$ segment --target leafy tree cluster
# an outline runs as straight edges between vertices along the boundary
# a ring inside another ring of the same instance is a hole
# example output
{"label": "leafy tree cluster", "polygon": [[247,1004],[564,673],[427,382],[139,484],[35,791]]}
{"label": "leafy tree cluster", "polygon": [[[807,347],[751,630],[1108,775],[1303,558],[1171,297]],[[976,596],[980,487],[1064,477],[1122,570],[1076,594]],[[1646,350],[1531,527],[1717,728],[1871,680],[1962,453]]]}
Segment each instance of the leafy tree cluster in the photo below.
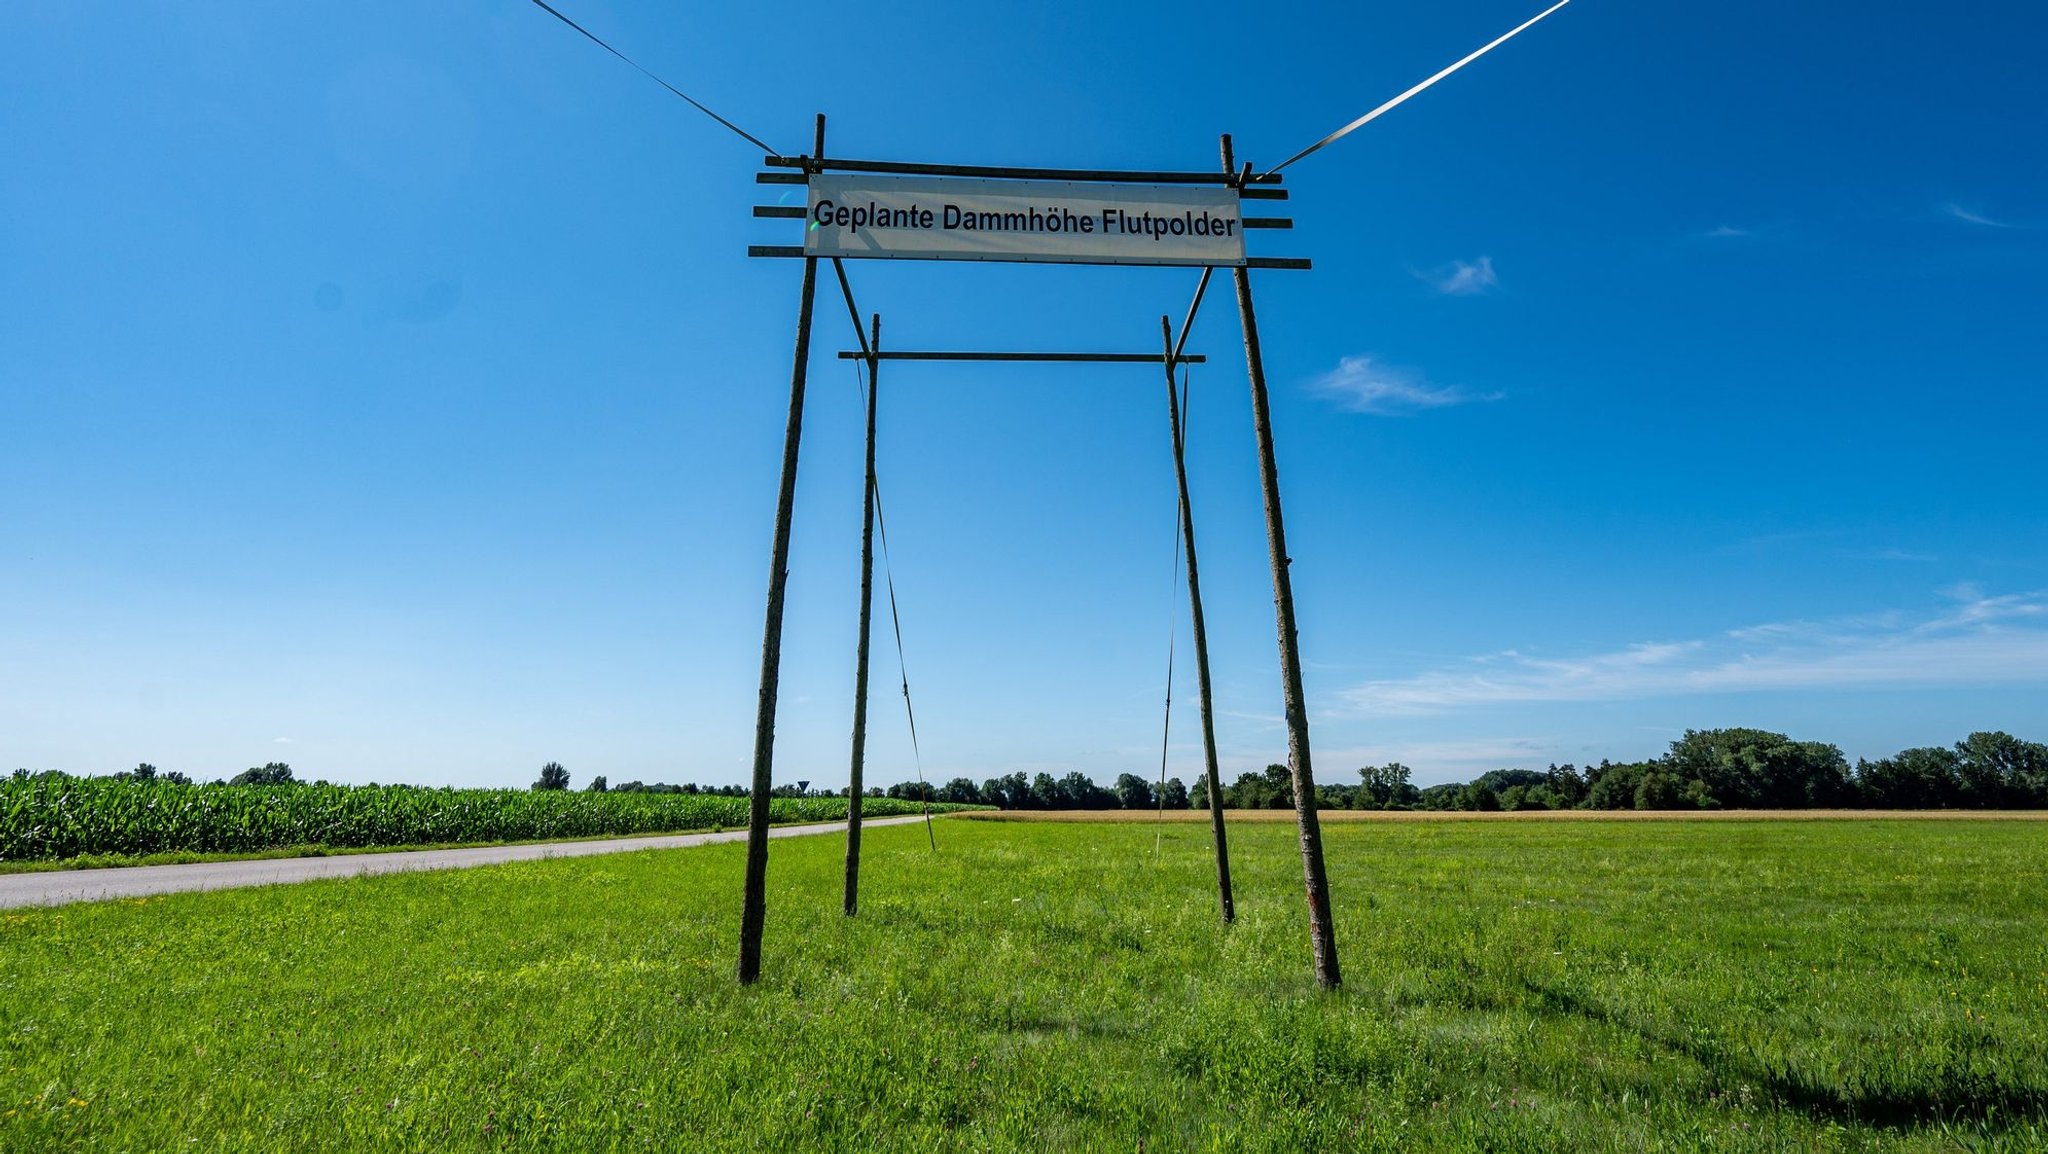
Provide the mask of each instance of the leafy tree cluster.
{"label": "leafy tree cluster", "polygon": [[[2048,808],[2048,746],[1999,732],[1977,732],[1949,747],[1916,747],[1876,761],[1849,763],[1838,747],[1757,729],[1689,730],[1660,757],[1643,762],[1551,765],[1545,770],[1497,769],[1472,780],[1417,788],[1409,768],[1397,762],[1358,769],[1359,782],[1317,785],[1319,809],[1514,811],[1572,809],[1637,810],[1839,808],[1908,809],[1971,808]],[[1015,772],[976,783],[962,776],[941,784],[910,781],[865,790],[867,797],[984,805],[1023,810],[1207,808],[1207,781],[1198,777],[1191,791],[1178,777],[1160,785],[1137,774],[1121,773],[1109,789],[1085,775]],[[1290,809],[1295,804],[1291,774],[1285,765],[1271,764],[1221,787],[1225,808]],[[636,780],[610,786],[603,775],[592,778],[587,791],[746,797],[747,786],[649,783]],[[289,764],[273,761],[214,784],[275,786],[299,784]],[[192,779],[144,762],[114,778],[184,785]],[[570,771],[550,760],[532,787],[536,792],[570,789]],[[774,787],[771,797],[815,797],[808,780]],[[32,771],[17,768],[15,778],[28,779]]]}
{"label": "leafy tree cluster", "polygon": [[[192,780],[186,775],[175,771],[162,772],[153,764],[141,762],[132,770],[112,775],[115,779],[142,782],[160,782],[177,785],[190,785]],[[287,777],[289,777],[289,766],[284,766]]]}
{"label": "leafy tree cluster", "polygon": [[[1755,729],[1690,730],[1661,757],[1644,762],[1551,765],[1545,770],[1497,769],[1475,779],[1417,788],[1409,768],[1397,762],[1361,768],[1358,783],[1318,784],[1317,801],[1321,809],[1513,811],[1575,809],[2048,808],[2048,747],[2000,732],[1978,732],[1950,747],[1908,749],[1886,759],[1849,763],[1837,746]],[[1163,802],[1156,784],[1126,772],[1107,790],[1079,772],[1061,778],[1017,772],[976,785],[964,776],[940,785],[899,784],[886,791],[889,797],[992,805],[1005,809],[1152,809]],[[1225,808],[1290,809],[1295,804],[1291,775],[1286,765],[1270,764],[1263,771],[1242,773],[1221,789]],[[1197,779],[1191,791],[1177,778],[1165,783],[1165,808],[1207,808],[1206,780]]]}
{"label": "leafy tree cluster", "polygon": [[889,788],[887,797],[987,805],[1008,809],[1045,810],[1088,809],[1153,809],[1163,804],[1168,808],[1187,808],[1189,794],[1183,781],[1169,778],[1163,788],[1131,772],[1120,775],[1112,788],[1105,789],[1085,774],[1073,771],[1057,779],[1044,771],[1033,775],[1017,772],[986,780],[977,786],[970,778],[958,777],[940,785],[906,782]]}
{"label": "leafy tree cluster", "polygon": [[1681,810],[1685,809],[1910,808],[2048,808],[2048,747],[2000,732],[1977,732],[1952,747],[1914,748],[1877,761],[1859,760],[1852,766],[1836,745],[1794,740],[1783,734],[1745,728],[1689,731],[1660,758],[1642,762],[1552,766],[1545,773],[1499,769],[1468,783],[1452,783],[1423,789],[1418,808],[1470,810],[1587,809]]}

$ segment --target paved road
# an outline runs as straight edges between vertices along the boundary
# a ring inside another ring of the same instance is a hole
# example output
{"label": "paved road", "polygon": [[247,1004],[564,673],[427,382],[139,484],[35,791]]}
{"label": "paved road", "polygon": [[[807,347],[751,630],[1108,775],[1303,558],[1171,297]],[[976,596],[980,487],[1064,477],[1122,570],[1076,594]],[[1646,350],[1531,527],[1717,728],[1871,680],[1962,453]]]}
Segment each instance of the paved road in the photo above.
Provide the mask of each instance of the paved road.
{"label": "paved road", "polygon": [[[746,839],[746,830],[720,832],[546,843],[525,845],[99,869],[68,870],[0,875],[0,908],[43,905],[283,883],[414,870],[453,869],[508,862],[692,846]],[[771,827],[773,839],[840,832],[844,822]],[[922,818],[914,815],[864,820],[863,828],[917,822]]]}

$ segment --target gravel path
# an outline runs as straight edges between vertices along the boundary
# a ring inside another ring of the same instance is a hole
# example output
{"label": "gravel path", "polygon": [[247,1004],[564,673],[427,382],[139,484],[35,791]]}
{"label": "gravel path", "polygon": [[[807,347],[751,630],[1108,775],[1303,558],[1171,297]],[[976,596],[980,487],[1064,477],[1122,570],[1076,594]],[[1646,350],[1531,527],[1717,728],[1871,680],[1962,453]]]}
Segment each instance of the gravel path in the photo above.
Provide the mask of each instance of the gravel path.
{"label": "gravel path", "polygon": [[[0,908],[59,905],[76,902],[295,882],[416,870],[454,869],[509,862],[681,847],[745,840],[746,830],[486,847],[96,869],[64,870],[0,875]],[[844,822],[771,827],[771,839],[842,832]],[[864,819],[863,828],[921,821],[918,815]]]}

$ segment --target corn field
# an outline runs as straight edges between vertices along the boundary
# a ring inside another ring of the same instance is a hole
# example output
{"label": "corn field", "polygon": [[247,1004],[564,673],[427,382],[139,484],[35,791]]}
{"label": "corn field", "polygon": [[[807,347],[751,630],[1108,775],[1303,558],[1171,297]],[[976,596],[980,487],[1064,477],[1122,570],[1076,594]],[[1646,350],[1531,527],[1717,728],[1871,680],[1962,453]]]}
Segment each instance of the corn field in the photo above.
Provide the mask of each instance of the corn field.
{"label": "corn field", "polygon": [[[747,822],[747,798],[705,795],[291,784],[276,786],[174,783],[43,775],[0,779],[0,860],[52,860],[91,854],[142,855],[167,852],[244,853],[298,846],[347,848],[595,837],[740,826]],[[778,823],[845,819],[848,801],[835,797],[779,798],[770,799],[771,818]],[[917,802],[866,797],[862,812],[875,817],[918,812]]]}

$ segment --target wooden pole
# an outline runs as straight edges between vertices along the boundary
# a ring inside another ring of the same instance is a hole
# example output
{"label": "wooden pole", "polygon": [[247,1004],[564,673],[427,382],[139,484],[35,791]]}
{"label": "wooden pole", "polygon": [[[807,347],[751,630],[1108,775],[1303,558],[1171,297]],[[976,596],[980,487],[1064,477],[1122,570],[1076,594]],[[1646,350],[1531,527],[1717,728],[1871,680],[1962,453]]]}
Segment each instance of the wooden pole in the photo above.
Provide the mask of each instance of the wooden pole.
{"label": "wooden pole", "polygon": [[[1318,984],[1331,990],[1342,984],[1319,825],[1293,599],[1267,391],[1248,271],[1241,267],[1233,270],[1248,365],[1274,595],[1290,765],[1302,854],[1313,963]],[[1225,171],[1236,171],[1230,135],[1221,138],[1222,163]]]}
{"label": "wooden pole", "polygon": [[[773,543],[762,655],[749,812],[749,831],[737,976],[742,985],[754,982],[759,977],[762,936],[765,922],[765,884],[768,856],[769,801],[772,788],[773,748],[779,676],[782,625],[788,570],[789,543],[800,445],[817,259],[805,258],[790,396]],[[812,158],[823,157],[825,116],[817,115]]]}
{"label": "wooden pole", "polygon": [[1211,701],[1211,684],[1204,615],[1184,453],[1185,439],[1179,400],[1175,387],[1174,341],[1170,318],[1162,315],[1162,330],[1166,351],[1164,363],[1179,504],[1180,524],[1185,550],[1200,704],[1201,725],[1204,748],[1206,783],[1219,890],[1220,916],[1226,927],[1234,922],[1234,905]]}
{"label": "wooden pole", "polygon": [[[876,485],[876,424],[878,397],[878,358],[868,357],[868,383],[866,411],[866,455],[857,654],[856,689],[852,741],[847,842],[844,879],[843,912],[848,918],[857,914],[863,795],[863,778],[869,679],[870,637],[872,598],[872,578]],[[870,352],[879,350],[879,314],[872,317]]]}

